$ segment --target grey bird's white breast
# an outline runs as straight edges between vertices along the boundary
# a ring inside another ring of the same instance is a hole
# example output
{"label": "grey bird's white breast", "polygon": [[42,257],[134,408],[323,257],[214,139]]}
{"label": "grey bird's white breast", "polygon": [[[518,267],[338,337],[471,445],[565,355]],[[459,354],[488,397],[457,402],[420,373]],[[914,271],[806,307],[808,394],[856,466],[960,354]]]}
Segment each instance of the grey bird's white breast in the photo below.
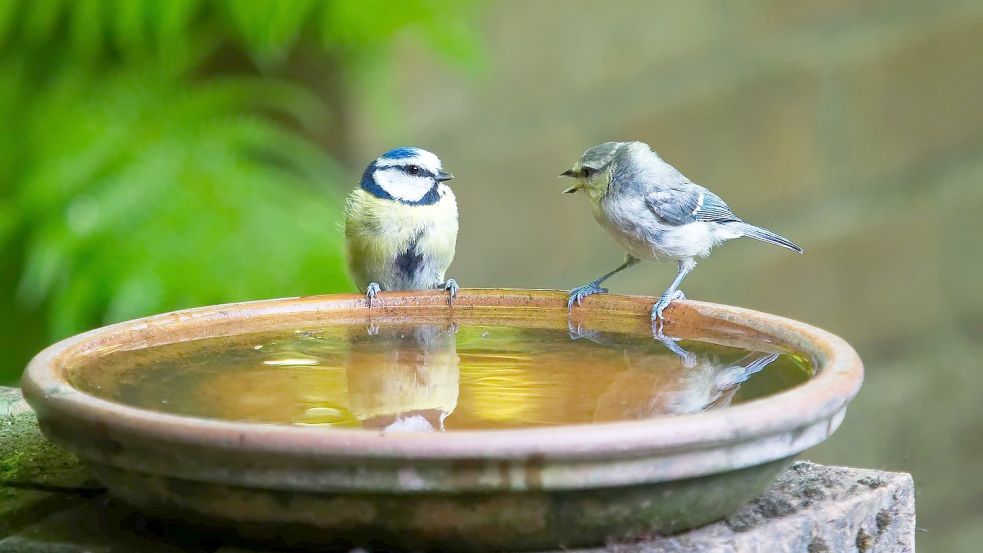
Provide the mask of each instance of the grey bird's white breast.
{"label": "grey bird's white breast", "polygon": [[605,197],[593,205],[594,218],[623,247],[633,256],[640,259],[653,261],[702,257],[708,255],[713,246],[720,241],[714,223],[695,222],[683,225],[671,225],[664,222],[652,212],[645,203],[643,196],[635,194],[613,194]]}

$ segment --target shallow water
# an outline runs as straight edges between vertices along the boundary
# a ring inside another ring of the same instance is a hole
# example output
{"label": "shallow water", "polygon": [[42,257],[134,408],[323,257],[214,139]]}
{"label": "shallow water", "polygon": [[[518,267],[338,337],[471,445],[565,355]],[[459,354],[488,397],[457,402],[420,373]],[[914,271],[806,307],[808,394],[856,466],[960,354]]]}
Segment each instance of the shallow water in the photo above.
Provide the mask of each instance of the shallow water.
{"label": "shallow water", "polygon": [[168,413],[249,422],[405,431],[428,431],[506,428],[630,420],[698,412],[746,402],[799,384],[810,378],[814,369],[806,357],[792,352],[774,353],[775,345],[763,344],[760,352],[696,341],[657,339],[651,335],[499,326],[465,326],[393,324],[381,326],[340,326],[209,339],[106,354],[69,375],[75,387],[112,401]]}

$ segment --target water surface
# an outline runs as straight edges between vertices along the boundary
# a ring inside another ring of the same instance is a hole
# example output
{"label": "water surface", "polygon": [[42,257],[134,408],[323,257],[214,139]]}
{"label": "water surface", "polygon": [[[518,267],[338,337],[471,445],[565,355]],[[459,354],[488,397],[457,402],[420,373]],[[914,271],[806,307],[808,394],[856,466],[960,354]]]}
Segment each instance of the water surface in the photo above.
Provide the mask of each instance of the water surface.
{"label": "water surface", "polygon": [[505,326],[453,326],[441,324],[396,324],[379,326],[339,326],[208,339],[106,354],[69,375],[74,385],[94,395],[125,404],[173,414],[248,422],[404,431],[440,431],[505,428],[632,420],[721,409],[795,386],[810,378],[813,369],[806,357],[762,343],[760,351],[638,334],[586,331],[582,329],[534,329]]}

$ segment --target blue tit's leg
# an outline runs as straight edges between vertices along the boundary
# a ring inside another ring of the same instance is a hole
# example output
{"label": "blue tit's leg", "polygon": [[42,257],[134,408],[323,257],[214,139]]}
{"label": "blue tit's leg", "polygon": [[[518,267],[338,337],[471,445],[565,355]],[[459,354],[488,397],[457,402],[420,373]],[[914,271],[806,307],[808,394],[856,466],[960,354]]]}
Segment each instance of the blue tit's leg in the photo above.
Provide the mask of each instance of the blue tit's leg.
{"label": "blue tit's leg", "polygon": [[366,288],[366,295],[369,309],[370,307],[371,309],[373,301],[381,290],[379,284],[375,282],[370,282]]}
{"label": "blue tit's leg", "polygon": [[457,294],[459,290],[459,286],[456,281],[457,280],[451,278],[442,283],[438,284],[437,288],[441,288],[449,293],[449,305],[453,307],[453,301]]}
{"label": "blue tit's leg", "polygon": [[686,298],[678,288],[687,274],[692,271],[696,264],[695,260],[691,259],[679,260],[679,266],[676,278],[667,290],[662,295],[653,307],[651,315],[651,319],[657,326],[657,333],[662,333],[664,320],[663,311],[673,300]]}
{"label": "blue tit's leg", "polygon": [[607,289],[600,286],[603,282],[615,274],[636,264],[640,260],[630,255],[626,255],[624,263],[610,272],[587,284],[573,289],[568,296],[568,309],[571,309],[575,301],[578,306],[582,305],[582,299],[590,295],[602,293],[608,293]]}

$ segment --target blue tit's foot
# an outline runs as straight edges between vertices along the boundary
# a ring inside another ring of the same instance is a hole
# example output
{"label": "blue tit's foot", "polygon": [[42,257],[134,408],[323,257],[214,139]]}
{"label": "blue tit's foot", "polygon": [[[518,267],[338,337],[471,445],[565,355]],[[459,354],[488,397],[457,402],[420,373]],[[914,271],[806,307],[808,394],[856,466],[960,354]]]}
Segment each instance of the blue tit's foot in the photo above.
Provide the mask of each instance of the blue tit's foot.
{"label": "blue tit's foot", "polygon": [[600,287],[600,282],[595,280],[583,286],[572,289],[568,297],[567,309],[572,309],[574,303],[581,307],[583,298],[591,295],[607,293],[608,289]]}
{"label": "blue tit's foot", "polygon": [[575,323],[568,319],[568,334],[570,339],[574,341],[585,338],[589,340],[595,337],[599,333],[585,328],[579,323]]}
{"label": "blue tit's foot", "polygon": [[453,307],[453,302],[459,290],[459,286],[455,280],[451,278],[440,284],[437,286],[450,293],[449,294],[449,305]]}
{"label": "blue tit's foot", "polygon": [[677,290],[671,294],[663,294],[653,307],[651,314],[652,323],[655,325],[656,333],[660,335],[663,333],[663,330],[665,319],[663,312],[671,303],[672,301],[685,299],[685,296],[681,290]]}
{"label": "blue tit's foot", "polygon": [[366,291],[366,296],[369,308],[371,308],[373,301],[377,296],[381,289],[378,283],[372,282],[367,285]]}
{"label": "blue tit's foot", "polygon": [[380,329],[379,325],[374,323],[370,323],[366,328],[367,335],[372,336],[378,335]]}
{"label": "blue tit's foot", "polygon": [[612,335],[603,333],[603,332],[586,328],[580,323],[575,323],[568,318],[568,336],[573,341],[584,339],[603,346],[614,347],[618,346],[617,341],[612,339]]}

